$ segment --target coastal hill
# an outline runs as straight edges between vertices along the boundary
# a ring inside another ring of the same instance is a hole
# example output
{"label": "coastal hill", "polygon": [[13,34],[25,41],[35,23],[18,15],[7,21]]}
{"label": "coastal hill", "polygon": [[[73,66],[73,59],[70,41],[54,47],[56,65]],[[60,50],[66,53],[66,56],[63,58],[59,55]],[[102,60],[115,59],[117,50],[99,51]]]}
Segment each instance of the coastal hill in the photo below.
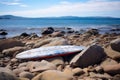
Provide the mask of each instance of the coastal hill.
{"label": "coastal hill", "polygon": [[83,19],[87,20],[91,19],[89,20],[95,20],[93,19],[97,20],[96,19],[98,20],[101,19],[99,20],[104,19],[113,19],[117,20],[115,19],[120,20],[120,18],[108,17],[98,17],[100,16],[94,17],[84,17],[72,16],[68,16],[54,17],[40,17],[36,18],[24,17],[17,16],[9,15],[2,15],[1,14],[0,19],[68,19],[68,20],[72,19],[72,20],[77,19],[81,19],[85,20]]}

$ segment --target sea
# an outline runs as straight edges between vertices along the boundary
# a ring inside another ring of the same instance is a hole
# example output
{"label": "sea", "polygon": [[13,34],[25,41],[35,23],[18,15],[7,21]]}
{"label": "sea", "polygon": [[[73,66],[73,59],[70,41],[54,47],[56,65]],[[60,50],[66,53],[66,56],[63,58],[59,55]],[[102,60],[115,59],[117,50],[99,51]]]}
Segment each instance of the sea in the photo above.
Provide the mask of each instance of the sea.
{"label": "sea", "polygon": [[[101,34],[104,33],[110,32],[110,31],[114,33],[115,32],[110,30],[115,29],[120,29],[120,19],[108,19],[110,18],[106,19],[87,19],[81,18],[83,19],[0,19],[0,29],[5,29],[7,32],[9,34],[4,36],[0,35],[0,39],[2,37],[7,37],[7,38],[16,36],[20,35],[20,34],[25,32],[29,34],[31,33],[35,33],[39,35],[40,37],[41,35],[41,28],[53,27],[54,28],[71,28],[75,30],[76,31],[86,30],[91,28],[98,29],[99,29],[99,30]],[[120,33],[120,31],[117,31],[117,33]]]}

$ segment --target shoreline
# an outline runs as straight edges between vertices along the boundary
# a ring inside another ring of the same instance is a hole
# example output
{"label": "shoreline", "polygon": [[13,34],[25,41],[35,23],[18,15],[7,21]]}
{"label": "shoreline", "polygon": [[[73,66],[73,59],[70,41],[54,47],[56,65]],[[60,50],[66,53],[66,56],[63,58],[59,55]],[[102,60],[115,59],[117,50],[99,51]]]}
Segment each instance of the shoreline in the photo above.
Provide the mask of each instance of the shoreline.
{"label": "shoreline", "polygon": [[[0,74],[2,75],[4,74],[5,76],[0,77],[0,79],[5,79],[6,75],[7,76],[8,80],[12,75],[12,80],[44,80],[49,79],[54,80],[54,76],[56,79],[63,80],[61,79],[70,80],[91,80],[89,79],[95,80],[99,79],[114,80],[119,80],[120,78],[120,50],[119,52],[120,46],[120,33],[111,33],[99,34],[99,29],[89,29],[85,31],[82,33],[75,31],[72,28],[58,29],[53,28],[49,27],[51,28],[42,29],[42,36],[38,36],[37,34],[32,34],[30,35],[26,33],[22,33],[21,35],[10,38],[4,39],[0,39]],[[47,59],[27,60],[20,60],[15,58],[16,54],[17,54],[24,51],[29,50],[40,47],[58,46],[61,45],[73,45],[82,46],[80,45],[87,47],[87,48],[76,54],[72,55],[55,57]],[[113,31],[119,30],[120,29],[113,29]],[[44,77],[40,77],[41,74]],[[83,54],[84,55],[79,55],[79,54]],[[71,63],[74,62],[74,64]],[[77,55],[77,60],[76,58]],[[7,71],[5,70],[8,69]]]}

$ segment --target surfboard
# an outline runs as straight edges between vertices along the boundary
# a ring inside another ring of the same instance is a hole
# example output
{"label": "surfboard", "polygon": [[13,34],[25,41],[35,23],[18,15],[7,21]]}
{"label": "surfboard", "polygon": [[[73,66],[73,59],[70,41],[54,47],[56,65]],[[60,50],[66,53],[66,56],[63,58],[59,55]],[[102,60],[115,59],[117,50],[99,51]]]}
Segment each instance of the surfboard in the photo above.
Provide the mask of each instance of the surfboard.
{"label": "surfboard", "polygon": [[29,50],[22,52],[16,55],[16,58],[19,59],[28,59],[43,58],[48,58],[58,56],[63,56],[71,54],[78,52],[79,52],[85,48],[84,46],[77,46],[66,45],[62,46],[55,46],[45,47],[41,47]]}

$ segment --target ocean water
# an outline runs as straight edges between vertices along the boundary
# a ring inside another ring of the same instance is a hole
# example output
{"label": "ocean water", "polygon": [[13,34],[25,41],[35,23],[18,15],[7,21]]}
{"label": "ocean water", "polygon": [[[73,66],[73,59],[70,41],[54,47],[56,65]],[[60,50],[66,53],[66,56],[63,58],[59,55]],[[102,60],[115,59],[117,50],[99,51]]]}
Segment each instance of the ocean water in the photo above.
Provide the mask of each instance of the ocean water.
{"label": "ocean water", "polygon": [[111,29],[116,28],[120,28],[120,19],[18,19],[20,20],[14,19],[0,19],[0,29],[4,29],[7,30],[8,34],[8,35],[4,37],[13,37],[19,35],[24,32],[29,33],[37,33],[40,37],[41,33],[41,28],[53,27],[58,28],[65,28],[70,27],[74,29],[75,30],[80,31],[81,29],[84,30],[91,28],[95,28],[100,30],[102,32],[109,32]]}

